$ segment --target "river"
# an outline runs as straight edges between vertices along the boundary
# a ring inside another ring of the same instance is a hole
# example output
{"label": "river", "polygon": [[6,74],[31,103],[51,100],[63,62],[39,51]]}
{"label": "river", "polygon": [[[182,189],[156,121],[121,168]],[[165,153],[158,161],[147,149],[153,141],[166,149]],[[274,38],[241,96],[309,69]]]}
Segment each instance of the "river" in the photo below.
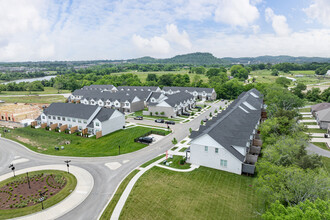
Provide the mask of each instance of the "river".
{"label": "river", "polygon": [[16,83],[25,82],[31,82],[35,81],[50,80],[51,78],[55,78],[57,76],[55,75],[52,75],[48,76],[34,78],[22,79],[21,79],[10,81],[4,82],[1,84],[6,84],[14,82]]}

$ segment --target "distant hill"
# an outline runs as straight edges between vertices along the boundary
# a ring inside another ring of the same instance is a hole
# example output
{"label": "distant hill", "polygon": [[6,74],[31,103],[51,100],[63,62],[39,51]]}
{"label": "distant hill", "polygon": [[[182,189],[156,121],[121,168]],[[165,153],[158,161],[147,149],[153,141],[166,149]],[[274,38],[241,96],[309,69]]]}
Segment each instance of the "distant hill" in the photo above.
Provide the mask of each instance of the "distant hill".
{"label": "distant hill", "polygon": [[225,61],[221,59],[215,57],[210,53],[204,53],[196,52],[198,53],[194,53],[182,55],[178,55],[174,57],[170,58],[162,59],[157,59],[150,57],[145,57],[134,59],[127,60],[127,62],[142,64],[143,63],[151,63],[172,64],[183,64],[202,65],[223,64],[225,64]]}
{"label": "distant hill", "polygon": [[263,63],[270,63],[274,64],[279,63],[310,63],[314,62],[323,63],[328,63],[330,62],[330,58],[314,57],[302,57],[282,56],[259,56],[257,57],[247,57],[237,58],[225,57],[221,59],[224,61],[230,63],[254,64]]}
{"label": "distant hill", "polygon": [[288,62],[289,63],[310,63],[314,62],[323,63],[330,63],[330,58],[314,57],[303,57],[281,56],[268,56],[248,57],[234,58],[230,57],[218,58],[214,56],[210,53],[204,53],[199,52],[195,53],[181,55],[178,55],[172,58],[158,59],[150,57],[145,57],[134,59],[127,60],[127,62],[133,63],[144,64],[153,64],[157,63],[166,64],[182,64],[203,65],[222,64],[226,65],[239,63],[240,64],[251,64],[268,63],[272,63],[272,64]]}

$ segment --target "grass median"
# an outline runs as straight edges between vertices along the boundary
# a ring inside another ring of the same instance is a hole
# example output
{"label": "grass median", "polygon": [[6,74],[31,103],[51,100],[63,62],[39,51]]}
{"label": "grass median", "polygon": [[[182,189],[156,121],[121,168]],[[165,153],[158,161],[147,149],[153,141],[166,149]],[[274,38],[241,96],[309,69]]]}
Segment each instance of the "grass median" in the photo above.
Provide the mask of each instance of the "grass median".
{"label": "grass median", "polygon": [[[75,188],[77,184],[77,181],[74,175],[68,173],[64,171],[50,170],[43,170],[41,171],[29,172],[29,176],[36,174],[44,173],[57,174],[65,177],[67,182],[63,189],[53,196],[43,202],[44,208],[46,209],[58,203],[67,197]],[[22,208],[8,209],[0,210],[0,219],[8,219],[27,215],[41,211],[41,204],[39,203],[32,206]],[[1,182],[0,184],[0,188],[6,184],[14,181],[26,175],[27,174],[22,174],[15,177],[12,177]]]}
{"label": "grass median", "polygon": [[[18,142],[24,145],[30,149],[39,153],[62,156],[92,157],[109,156],[114,156],[119,154],[119,145],[120,147],[120,154],[130,153],[142,149],[148,145],[145,144],[134,142],[134,139],[143,135],[152,130],[162,132],[166,134],[170,132],[162,130],[137,126],[124,130],[120,130],[97,139],[95,137],[86,138],[72,134],[58,133],[54,131],[47,131],[44,129],[34,129],[29,127],[10,130],[10,132],[5,134],[5,137]],[[64,150],[55,150],[56,145],[58,147],[64,146]],[[65,144],[68,140],[70,144]]]}
{"label": "grass median", "polygon": [[109,220],[121,196],[126,188],[128,184],[131,180],[139,171],[140,170],[134,170],[123,180],[113,196],[110,202],[107,206],[102,215],[100,218],[100,220]]}

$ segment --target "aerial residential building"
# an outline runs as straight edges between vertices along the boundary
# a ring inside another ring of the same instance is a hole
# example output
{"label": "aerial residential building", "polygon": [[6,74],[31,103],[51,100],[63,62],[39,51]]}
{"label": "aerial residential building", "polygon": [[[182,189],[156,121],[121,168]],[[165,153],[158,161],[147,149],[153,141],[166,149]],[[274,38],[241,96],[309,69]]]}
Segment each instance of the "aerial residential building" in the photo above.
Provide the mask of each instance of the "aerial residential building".
{"label": "aerial residential building", "polygon": [[320,103],[316,104],[312,106],[311,107],[311,112],[315,117],[315,113],[322,110],[330,108],[330,103]]}
{"label": "aerial residential building", "polygon": [[161,89],[159,87],[153,86],[119,86],[117,87],[118,91],[134,92],[138,91],[136,92],[140,91],[143,92],[147,91],[152,92],[161,92]]}
{"label": "aerial residential building", "polygon": [[189,87],[163,87],[163,93],[166,94],[170,95],[183,92],[188,93],[194,96],[196,98],[194,99],[205,100],[215,100],[216,98],[216,93],[214,89],[212,88],[207,88]]}
{"label": "aerial residential building", "polygon": [[317,122],[321,129],[328,129],[330,125],[330,107],[319,111],[317,111],[315,113],[315,117],[317,121]]}
{"label": "aerial residential building", "polygon": [[160,115],[160,116],[173,118],[177,116],[181,115],[184,113],[189,113],[191,109],[195,107],[196,102],[194,96],[188,93],[183,93],[179,95],[177,94],[170,95],[166,95],[159,93],[155,93],[155,92],[150,95],[150,96],[147,101],[148,109],[148,111],[144,111],[143,113],[147,115],[151,114],[154,115]]}
{"label": "aerial residential building", "polygon": [[263,108],[263,100],[260,93],[255,89],[250,90],[250,91],[242,93],[227,109],[223,111],[211,120],[207,122],[205,126],[200,126],[199,131],[193,131],[190,136],[192,139],[190,147],[187,151],[187,161],[193,164],[209,167],[238,174],[246,173],[250,174],[254,174],[255,166],[260,151],[261,141],[257,133],[257,129],[260,122]]}
{"label": "aerial residential building", "polygon": [[124,114],[118,111],[118,110],[100,107],[96,105],[88,105],[68,103],[52,103],[49,107],[45,109],[37,119],[38,124],[42,124],[47,123],[48,127],[49,125],[56,124],[60,127],[66,124],[68,129],[77,126],[78,130],[81,131],[86,128],[88,128],[88,132],[95,135],[97,132],[102,131],[102,135],[105,135],[121,129],[125,126],[125,118]]}

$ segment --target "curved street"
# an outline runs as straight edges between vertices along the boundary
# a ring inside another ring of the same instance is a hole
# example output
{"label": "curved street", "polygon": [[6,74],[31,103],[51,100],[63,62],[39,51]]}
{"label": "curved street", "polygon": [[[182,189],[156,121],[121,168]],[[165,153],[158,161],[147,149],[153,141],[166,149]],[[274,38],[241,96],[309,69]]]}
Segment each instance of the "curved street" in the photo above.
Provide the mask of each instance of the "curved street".
{"label": "curved street", "polygon": [[[69,220],[74,219],[97,219],[100,213],[111,197],[120,181],[133,170],[142,164],[161,154],[170,149],[173,145],[171,141],[175,138],[180,141],[189,135],[189,127],[194,130],[199,128],[201,120],[209,116],[210,112],[214,112],[215,109],[219,110],[219,106],[225,107],[225,102],[211,103],[211,107],[192,121],[187,123],[181,123],[171,126],[173,133],[167,136],[153,144],[138,151],[118,156],[92,158],[68,157],[45,155],[34,152],[15,142],[0,137],[0,162],[2,165],[0,168],[0,175],[11,172],[8,167],[13,160],[17,170],[25,169],[30,167],[53,164],[62,164],[65,168],[64,160],[70,159],[72,161],[70,164],[87,170],[94,177],[94,186],[88,197],[79,205],[57,219],[65,219]],[[14,160],[21,161],[16,164]],[[113,164],[113,166],[106,166],[105,164],[109,165]]]}

